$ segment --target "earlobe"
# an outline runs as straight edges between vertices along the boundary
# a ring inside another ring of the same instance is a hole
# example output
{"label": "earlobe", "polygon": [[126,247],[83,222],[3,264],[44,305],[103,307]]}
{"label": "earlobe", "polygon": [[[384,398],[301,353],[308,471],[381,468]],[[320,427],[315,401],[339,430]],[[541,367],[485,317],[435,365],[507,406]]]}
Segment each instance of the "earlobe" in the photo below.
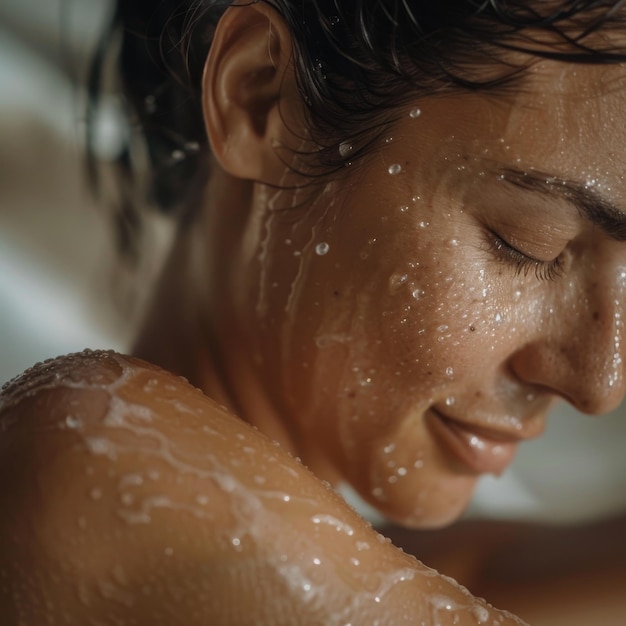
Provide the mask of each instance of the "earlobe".
{"label": "earlobe", "polygon": [[276,145],[290,144],[288,121],[292,116],[284,109],[296,106],[297,97],[291,74],[291,40],[289,31],[277,12],[263,2],[249,5],[229,7],[218,24],[203,75],[203,108],[208,138],[214,155],[225,171],[240,178],[273,183],[274,172],[285,169],[276,152]]}

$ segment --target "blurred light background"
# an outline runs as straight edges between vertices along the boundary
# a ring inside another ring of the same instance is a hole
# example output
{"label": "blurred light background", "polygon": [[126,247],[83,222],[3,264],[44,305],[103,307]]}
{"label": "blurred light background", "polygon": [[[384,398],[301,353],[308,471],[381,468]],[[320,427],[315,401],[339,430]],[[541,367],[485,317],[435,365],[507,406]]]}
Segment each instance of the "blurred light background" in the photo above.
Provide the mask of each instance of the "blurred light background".
{"label": "blurred light background", "polygon": [[[106,216],[86,190],[83,167],[84,95],[81,87],[87,60],[110,8],[106,0],[0,0],[0,384],[40,360],[87,347],[127,349],[133,329],[121,314],[115,296],[115,258]],[[622,408],[605,418],[589,418],[565,407],[556,410],[543,439],[522,446],[513,467],[504,477],[484,479],[479,487],[471,514],[505,518],[510,517],[559,522],[573,522],[597,519],[626,510],[626,410]],[[116,129],[112,127],[104,133],[102,150],[115,149]]]}

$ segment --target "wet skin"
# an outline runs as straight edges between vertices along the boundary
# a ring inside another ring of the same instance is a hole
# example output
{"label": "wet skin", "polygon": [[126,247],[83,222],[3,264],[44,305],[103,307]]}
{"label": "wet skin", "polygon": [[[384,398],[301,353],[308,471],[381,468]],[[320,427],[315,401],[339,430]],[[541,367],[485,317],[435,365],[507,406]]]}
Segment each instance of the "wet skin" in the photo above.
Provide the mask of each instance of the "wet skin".
{"label": "wet skin", "polygon": [[[575,67],[538,62],[512,94],[432,97],[419,102],[420,116],[407,107],[378,150],[310,196],[256,186],[255,207],[236,244],[230,280],[214,301],[215,335],[224,367],[220,374],[227,396],[245,419],[255,424],[259,395],[246,396],[246,381],[237,376],[246,368],[260,383],[262,404],[287,433],[282,441],[319,475],[333,482],[345,481],[388,516],[406,525],[429,526],[451,522],[466,507],[480,474],[505,470],[519,442],[541,434],[549,405],[558,397],[591,414],[615,409],[623,396],[623,315],[626,272],[624,159],[626,98],[623,68]],[[228,344],[233,334],[245,339],[234,352]]]}
{"label": "wet skin", "polygon": [[[154,367],[114,355],[86,355],[43,366],[5,390],[2,402],[1,506],[0,561],[4,565],[0,612],[19,624],[38,626],[46,620],[112,623],[131,617],[138,624],[170,623],[184,615],[186,624],[375,623],[511,626],[516,620],[495,612],[384,542],[319,479],[348,482],[387,515],[410,526],[438,526],[460,515],[481,473],[503,471],[520,440],[540,434],[549,404],[559,396],[590,414],[612,409],[624,392],[622,325],[626,256],[620,207],[626,207],[626,192],[620,164],[624,162],[626,93],[621,85],[624,68],[575,67],[538,62],[517,90],[504,96],[469,95],[429,98],[405,110],[378,149],[310,194],[280,190],[236,169],[254,158],[254,141],[236,151],[236,162],[227,173],[223,152],[210,129],[215,161],[202,216],[178,241],[137,349],[161,364],[180,357],[182,368],[207,395]],[[298,104],[286,99],[281,113],[296,121]],[[270,11],[261,2],[247,7],[251,15]],[[267,50],[267,21],[261,29],[260,51]],[[303,183],[282,168],[282,183]],[[286,454],[287,450],[301,457],[312,473]],[[241,34],[254,38],[256,28],[247,23]],[[281,442],[278,448],[249,425]]]}
{"label": "wet skin", "polygon": [[397,549],[368,526],[333,491],[275,444],[180,378],[141,361],[109,353],[83,353],[39,365],[6,387],[0,397],[0,477],[3,487],[0,491],[0,613],[6,626],[41,626],[45,624],[166,626],[171,624],[237,626],[268,625],[425,624],[441,626],[486,624],[512,626],[522,622],[495,609]]}

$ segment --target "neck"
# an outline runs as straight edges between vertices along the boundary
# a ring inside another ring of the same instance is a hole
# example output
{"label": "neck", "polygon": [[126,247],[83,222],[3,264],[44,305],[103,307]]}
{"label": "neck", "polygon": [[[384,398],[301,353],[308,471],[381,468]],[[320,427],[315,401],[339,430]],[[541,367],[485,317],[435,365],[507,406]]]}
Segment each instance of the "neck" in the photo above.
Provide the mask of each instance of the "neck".
{"label": "neck", "polygon": [[184,377],[214,400],[229,407],[233,412],[290,451],[295,452],[291,438],[271,401],[266,394],[253,357],[254,337],[249,337],[245,322],[238,317],[234,303],[237,280],[237,270],[234,261],[244,246],[243,236],[251,202],[252,186],[232,181],[221,172],[213,176],[204,193],[203,210],[198,212],[196,218],[178,233],[135,343],[133,354]]}

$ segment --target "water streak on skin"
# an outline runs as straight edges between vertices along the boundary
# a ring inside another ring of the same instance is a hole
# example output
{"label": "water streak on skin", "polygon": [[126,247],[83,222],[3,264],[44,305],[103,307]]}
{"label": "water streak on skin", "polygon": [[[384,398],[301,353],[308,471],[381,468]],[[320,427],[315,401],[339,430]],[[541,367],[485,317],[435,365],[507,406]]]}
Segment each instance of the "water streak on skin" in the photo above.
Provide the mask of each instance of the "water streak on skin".
{"label": "water streak on skin", "polygon": [[[142,452],[155,460],[164,461],[182,476],[191,475],[197,478],[210,480],[231,496],[232,511],[238,525],[225,531],[225,535],[248,536],[254,543],[267,541],[268,528],[283,528],[275,546],[278,553],[298,542],[312,549],[316,543],[292,531],[285,532],[279,516],[265,507],[263,503],[264,499],[275,499],[287,502],[291,500],[306,500],[274,491],[251,489],[235,479],[226,467],[210,454],[203,455],[199,465],[180,458],[175,445],[161,432],[154,427],[159,418],[147,407],[126,401],[116,394],[131,381],[134,372],[121,361],[122,374],[113,384],[96,386],[109,392],[110,400],[107,412],[101,422],[114,431],[125,431],[140,438],[142,442]],[[200,519],[212,519],[214,514],[205,508],[176,501],[163,494],[141,499],[135,507],[132,502],[116,511],[128,524],[149,524],[152,520],[152,513],[157,509],[169,509],[191,514]],[[325,602],[337,581],[314,584],[308,578],[303,567],[297,563],[285,564],[277,560],[275,566],[289,584],[298,587],[306,603]],[[381,577],[379,586],[373,592],[356,594],[344,611],[346,616],[370,600],[378,603],[395,584],[414,578],[415,571],[408,570]],[[103,455],[116,462],[126,454],[136,453],[137,442],[125,445],[111,439],[83,437],[88,450],[98,456]],[[318,514],[312,518],[314,523],[329,525],[351,537],[354,533],[350,526],[330,515]],[[126,595],[117,593],[113,585],[103,582],[103,596],[115,602],[130,601]],[[136,475],[121,480],[124,486],[139,486],[143,481]],[[76,383],[75,388],[89,388],[87,383]],[[76,425],[75,431],[82,433],[83,425]]]}

